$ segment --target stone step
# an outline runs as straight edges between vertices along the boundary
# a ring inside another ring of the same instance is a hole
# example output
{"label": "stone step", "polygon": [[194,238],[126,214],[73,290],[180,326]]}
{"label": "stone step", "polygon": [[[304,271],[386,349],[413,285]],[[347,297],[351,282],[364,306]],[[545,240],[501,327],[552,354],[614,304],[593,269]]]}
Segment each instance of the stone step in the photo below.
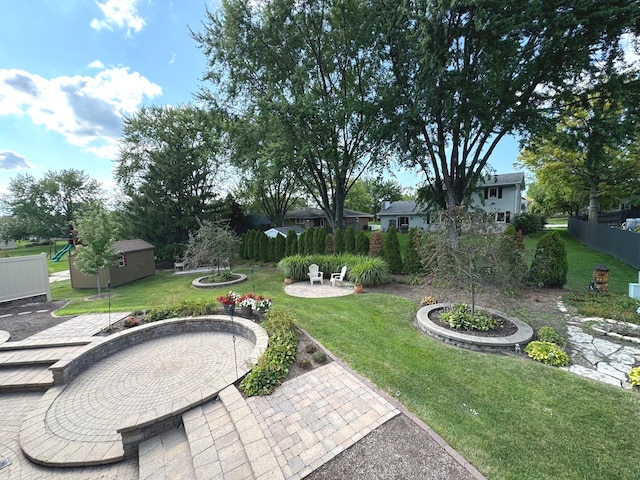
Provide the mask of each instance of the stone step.
{"label": "stone step", "polygon": [[24,392],[45,391],[53,385],[53,377],[47,365],[36,365],[34,366],[17,366],[2,368],[0,370],[0,392],[5,393]]}
{"label": "stone step", "polygon": [[203,480],[230,478],[248,480],[254,480],[254,476],[243,444],[224,405],[219,401],[214,401],[184,413],[183,418],[184,426],[192,454],[193,462],[197,480]]}
{"label": "stone step", "polygon": [[0,344],[0,352],[22,350],[27,349],[31,350],[45,348],[52,348],[72,346],[81,346],[98,341],[104,341],[104,337],[76,337],[54,338],[35,338],[32,336],[27,339],[13,342],[8,342]]}
{"label": "stone step", "polygon": [[139,460],[139,480],[169,480],[179,478],[185,480],[195,480],[196,478],[190,446],[183,428],[176,428],[155,436],[139,444],[138,450]]}
{"label": "stone step", "polygon": [[45,347],[22,349],[0,350],[0,369],[9,367],[29,365],[51,365],[65,356],[73,354],[79,347],[77,346],[45,346]]}
{"label": "stone step", "polygon": [[243,445],[256,480],[284,480],[285,477],[258,421],[244,398],[233,384],[220,392],[219,397],[227,410]]}

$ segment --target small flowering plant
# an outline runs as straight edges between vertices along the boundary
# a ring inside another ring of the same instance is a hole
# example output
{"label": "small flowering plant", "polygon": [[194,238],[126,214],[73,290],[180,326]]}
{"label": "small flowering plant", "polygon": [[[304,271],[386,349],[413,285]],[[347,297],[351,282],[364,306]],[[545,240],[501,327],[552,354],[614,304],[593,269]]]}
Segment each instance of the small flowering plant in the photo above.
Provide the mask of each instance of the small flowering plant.
{"label": "small flowering plant", "polygon": [[256,309],[267,310],[271,309],[272,303],[272,299],[270,298],[265,297],[262,295],[260,295],[256,297],[256,301],[255,306],[256,304]]}
{"label": "small flowering plant", "polygon": [[224,295],[220,295],[216,297],[216,300],[220,303],[224,305],[235,305],[239,296],[236,292],[232,291],[230,291]]}
{"label": "small flowering plant", "polygon": [[249,307],[254,308],[256,303],[256,298],[254,294],[250,292],[248,292],[248,293],[242,296],[237,297],[236,301],[236,305],[240,306],[241,307]]}

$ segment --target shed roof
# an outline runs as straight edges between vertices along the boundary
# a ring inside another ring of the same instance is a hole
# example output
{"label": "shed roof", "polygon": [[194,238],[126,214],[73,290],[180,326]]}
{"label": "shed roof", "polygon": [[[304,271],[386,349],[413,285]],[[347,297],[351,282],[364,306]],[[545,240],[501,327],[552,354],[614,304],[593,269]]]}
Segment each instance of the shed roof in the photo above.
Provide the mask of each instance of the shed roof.
{"label": "shed roof", "polygon": [[274,227],[265,231],[266,235],[271,238],[275,238],[279,234],[286,237],[289,230],[294,230],[298,236],[306,230],[302,227],[297,225],[295,226]]}
{"label": "shed roof", "polygon": [[120,240],[113,243],[113,247],[116,252],[128,253],[133,252],[145,250],[154,249],[153,245],[141,239],[132,239],[130,240]]}
{"label": "shed roof", "polygon": [[[314,218],[326,218],[325,214],[322,210],[318,208],[305,207],[300,209],[292,210],[286,214],[286,218],[290,219],[295,218],[313,219]],[[356,211],[344,208],[343,212],[343,216],[347,218],[360,217],[368,217],[372,219],[373,215],[368,213]]]}
{"label": "shed roof", "polygon": [[422,215],[422,210],[416,201],[396,201],[390,203],[388,208],[381,210],[378,215]]}

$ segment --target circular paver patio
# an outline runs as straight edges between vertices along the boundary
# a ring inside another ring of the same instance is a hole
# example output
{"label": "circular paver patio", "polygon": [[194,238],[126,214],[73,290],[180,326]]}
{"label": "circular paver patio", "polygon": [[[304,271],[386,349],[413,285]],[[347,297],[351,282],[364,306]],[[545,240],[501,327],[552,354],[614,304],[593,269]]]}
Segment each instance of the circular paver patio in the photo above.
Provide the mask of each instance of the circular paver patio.
{"label": "circular paver patio", "polygon": [[328,284],[329,280],[326,280],[327,284],[321,285],[316,283],[312,285],[307,282],[297,282],[290,285],[286,285],[284,291],[290,296],[306,298],[324,298],[346,296],[354,293],[353,285],[346,282],[342,285],[337,285],[334,287]]}

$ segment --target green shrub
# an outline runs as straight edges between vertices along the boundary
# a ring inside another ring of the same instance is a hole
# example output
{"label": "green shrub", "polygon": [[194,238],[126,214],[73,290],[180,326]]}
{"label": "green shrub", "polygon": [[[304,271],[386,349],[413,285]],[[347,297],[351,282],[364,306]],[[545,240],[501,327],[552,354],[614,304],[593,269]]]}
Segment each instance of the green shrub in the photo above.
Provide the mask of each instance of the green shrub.
{"label": "green shrub", "polygon": [[529,357],[537,361],[554,366],[558,366],[559,367],[568,365],[570,360],[568,354],[557,345],[554,343],[543,341],[532,341],[526,346],[525,351]]}
{"label": "green shrub", "polygon": [[310,369],[312,366],[312,361],[308,358],[305,357],[300,360],[298,364],[303,369]]}
{"label": "green shrub", "polygon": [[411,274],[416,274],[423,273],[424,269],[420,258],[421,240],[421,231],[415,227],[409,230],[408,239],[407,250],[404,263],[404,271]]}
{"label": "green shrub", "polygon": [[394,227],[390,227],[384,240],[383,253],[384,251],[384,258],[387,263],[389,270],[392,274],[400,274],[403,270],[402,258],[401,256],[399,242],[396,229]]}
{"label": "green shrub", "polygon": [[351,254],[356,254],[355,237],[355,232],[354,227],[350,226],[345,230],[344,241],[344,253]]}
{"label": "green shrub", "polygon": [[294,280],[302,280],[307,277],[309,265],[313,262],[309,262],[309,257],[298,255],[291,256],[287,256],[278,262],[278,268],[283,272],[285,276]]}
{"label": "green shrub", "polygon": [[285,257],[296,255],[298,252],[298,237],[294,230],[288,230],[286,238]]}
{"label": "green shrub", "polygon": [[516,231],[521,231],[525,235],[526,235],[544,230],[545,221],[544,217],[530,212],[523,212],[515,215],[512,220],[512,223]]}
{"label": "green shrub", "polygon": [[327,361],[327,357],[325,352],[321,350],[316,350],[318,351],[313,352],[312,357],[314,362],[318,364],[323,364]]}
{"label": "green shrub", "polygon": [[359,262],[348,271],[348,278],[357,285],[368,286],[375,286],[384,283],[388,281],[389,273],[388,267],[385,261],[379,258],[363,257],[362,261]]}
{"label": "green shrub", "polygon": [[553,343],[557,345],[563,349],[566,345],[566,339],[557,333],[553,327],[549,326],[543,326],[538,330],[537,335],[537,339],[542,342],[548,342]]}
{"label": "green shrub", "polygon": [[331,232],[326,235],[325,242],[325,252],[323,252],[327,255],[332,255],[334,252],[334,236]]}
{"label": "green shrub", "polygon": [[452,328],[469,330],[488,331],[497,328],[502,327],[502,322],[500,319],[493,317],[485,312],[477,310],[472,314],[471,306],[464,304],[456,304],[448,311],[440,313],[440,318],[449,324]]}
{"label": "green shrub", "polygon": [[252,370],[240,383],[240,388],[247,396],[268,395],[287,377],[289,370],[295,360],[297,349],[298,337],[294,318],[286,312],[278,311],[272,311],[266,321],[262,323],[269,336],[269,345]]}
{"label": "green shrub", "polygon": [[629,377],[630,384],[636,387],[640,387],[640,367],[634,367],[636,368],[632,368],[632,369],[628,375]]}
{"label": "green shrub", "polygon": [[318,349],[316,345],[314,343],[310,342],[305,345],[305,352],[309,353],[313,353],[314,352]]}
{"label": "green shrub", "polygon": [[324,254],[326,245],[326,237],[327,233],[324,228],[315,228],[314,231],[313,240],[314,244],[313,249],[313,253],[318,254]]}
{"label": "green shrub", "polygon": [[277,234],[275,238],[274,258],[273,261],[278,262],[285,257],[286,245],[286,240],[283,235]]}
{"label": "green shrub", "polygon": [[553,231],[544,235],[538,242],[534,258],[528,275],[530,283],[536,286],[543,287],[561,287],[567,282],[568,265],[565,247],[562,240],[557,232]]}
{"label": "green shrub", "polygon": [[159,306],[148,311],[144,318],[145,322],[153,322],[171,318],[177,318],[191,316],[196,316],[209,315],[218,313],[220,307],[216,300],[204,299],[194,299],[184,300],[179,303],[172,305]]}
{"label": "green shrub", "polygon": [[357,255],[368,255],[369,251],[369,237],[361,230],[356,237],[356,245],[355,250]]}

